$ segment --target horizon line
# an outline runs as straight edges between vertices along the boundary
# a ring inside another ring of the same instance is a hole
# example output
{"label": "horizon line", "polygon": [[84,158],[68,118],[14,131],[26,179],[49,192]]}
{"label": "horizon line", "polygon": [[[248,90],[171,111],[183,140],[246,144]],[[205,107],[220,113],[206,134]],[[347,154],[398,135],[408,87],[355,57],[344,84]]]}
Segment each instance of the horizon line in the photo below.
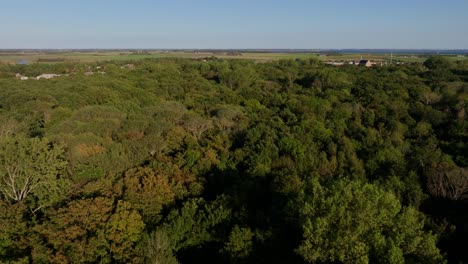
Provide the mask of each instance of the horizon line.
{"label": "horizon line", "polygon": [[139,51],[143,50],[154,51],[185,51],[189,50],[198,51],[224,51],[228,50],[247,51],[354,51],[421,51],[457,51],[468,52],[468,48],[0,48],[0,51],[8,51],[12,50],[17,51],[48,50],[58,51],[67,50],[85,50],[83,51],[102,50],[104,51],[109,50],[118,50],[123,51],[127,50],[132,51]]}

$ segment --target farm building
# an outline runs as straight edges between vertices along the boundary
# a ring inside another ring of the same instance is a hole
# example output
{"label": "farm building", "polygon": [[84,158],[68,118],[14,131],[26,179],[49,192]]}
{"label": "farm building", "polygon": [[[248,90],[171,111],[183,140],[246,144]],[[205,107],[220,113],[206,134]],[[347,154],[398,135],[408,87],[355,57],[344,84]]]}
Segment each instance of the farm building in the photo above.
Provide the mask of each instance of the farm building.
{"label": "farm building", "polygon": [[57,74],[42,74],[36,77],[37,80],[42,79],[50,79],[61,76]]}
{"label": "farm building", "polygon": [[133,70],[137,67],[133,64],[126,64],[120,67],[122,68],[126,68],[127,69]]}
{"label": "farm building", "polygon": [[18,79],[23,80],[27,80],[30,79],[26,76],[21,75],[23,74],[18,73],[17,72],[15,76],[17,80]]}
{"label": "farm building", "polygon": [[373,65],[371,61],[369,60],[360,60],[359,65],[360,66],[371,67]]}
{"label": "farm building", "polygon": [[342,62],[330,61],[329,62],[325,62],[325,64],[329,65],[338,66],[342,66],[346,63]]}

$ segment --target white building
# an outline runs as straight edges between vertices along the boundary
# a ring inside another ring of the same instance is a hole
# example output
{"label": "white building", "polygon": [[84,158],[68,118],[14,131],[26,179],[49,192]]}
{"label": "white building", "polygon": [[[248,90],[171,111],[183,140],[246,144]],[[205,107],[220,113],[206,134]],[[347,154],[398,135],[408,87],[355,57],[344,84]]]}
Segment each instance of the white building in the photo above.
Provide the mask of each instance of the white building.
{"label": "white building", "polygon": [[57,74],[42,74],[36,77],[37,80],[42,79],[50,79],[61,76]]}

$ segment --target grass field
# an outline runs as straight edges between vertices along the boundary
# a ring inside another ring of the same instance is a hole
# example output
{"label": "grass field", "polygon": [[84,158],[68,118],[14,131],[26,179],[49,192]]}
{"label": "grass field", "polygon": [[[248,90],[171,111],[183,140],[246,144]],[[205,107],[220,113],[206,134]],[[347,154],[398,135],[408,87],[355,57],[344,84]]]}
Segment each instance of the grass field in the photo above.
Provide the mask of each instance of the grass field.
{"label": "grass field", "polygon": [[215,56],[215,57],[227,59],[247,59],[261,61],[268,61],[282,59],[309,58],[316,58],[317,54],[310,53],[243,53],[240,55],[229,55],[225,53],[199,52],[184,52],[180,51],[164,52],[153,52],[146,54],[134,54],[126,52],[116,52],[111,51],[107,52],[75,52],[53,53],[46,54],[44,53],[32,53],[16,54],[0,53],[0,61],[8,63],[15,63],[22,59],[28,60],[30,63],[41,62],[41,60],[45,60],[50,61],[55,59],[58,61],[71,61],[88,62],[112,60],[138,60],[152,58],[202,58]]}
{"label": "grass field", "polygon": [[[320,56],[316,53],[284,53],[262,52],[243,52],[238,55],[229,55],[228,53],[214,52],[166,51],[156,51],[140,54],[135,54],[130,52],[110,51],[103,51],[101,52],[58,52],[52,53],[36,52],[14,53],[0,53],[0,62],[7,63],[16,63],[20,60],[26,60],[30,63],[81,62],[90,62],[116,60],[124,61],[131,60],[138,60],[152,58],[196,58],[215,57],[225,59],[247,59],[262,62],[284,59],[294,59],[298,58],[302,59],[313,58],[317,58],[324,61],[343,61],[358,60],[362,58],[377,61],[390,60],[390,54],[358,54],[354,53],[332,54],[325,56]],[[409,62],[422,62],[427,58],[414,56],[404,54],[394,54],[392,58],[396,61]],[[456,56],[448,56],[454,60],[458,60],[467,59],[467,56],[460,57]]]}

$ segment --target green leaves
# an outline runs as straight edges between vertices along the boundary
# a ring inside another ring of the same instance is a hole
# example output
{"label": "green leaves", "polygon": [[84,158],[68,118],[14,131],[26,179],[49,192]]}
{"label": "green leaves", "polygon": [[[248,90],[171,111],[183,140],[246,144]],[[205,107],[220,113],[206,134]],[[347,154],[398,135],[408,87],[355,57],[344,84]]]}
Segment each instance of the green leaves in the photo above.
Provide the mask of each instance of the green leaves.
{"label": "green leaves", "polygon": [[201,199],[192,199],[186,202],[180,210],[175,210],[171,212],[164,223],[161,228],[169,237],[173,244],[173,248],[175,252],[190,247],[200,245],[209,241],[216,240],[214,235],[216,226],[229,218],[231,213],[226,205],[226,201],[224,197],[219,197],[215,202],[208,203]]}
{"label": "green leaves", "polygon": [[139,214],[131,208],[131,204],[125,201],[118,201],[117,207],[115,212],[108,220],[105,230],[107,239],[110,244],[109,249],[114,258],[115,261],[124,262],[132,261],[132,258],[137,256],[131,256],[130,252],[134,250],[134,246],[142,239],[143,231],[145,226]]}
{"label": "green leaves", "polygon": [[[424,65],[397,65],[370,68],[325,66],[317,60],[288,60],[260,63],[250,61],[210,59],[202,60],[168,59],[127,62],[44,64],[0,67],[0,262],[23,260],[38,263],[130,263],[134,262],[165,263],[190,262],[239,262],[299,263],[303,262],[344,263],[443,263],[436,245],[438,239],[428,231],[431,227],[445,236],[440,249],[456,261],[464,260],[452,254],[453,245],[466,244],[464,225],[466,221],[466,123],[467,100],[466,67],[449,63],[445,57],[430,58]],[[16,72],[29,75],[45,71],[70,73],[62,78],[39,81],[20,81],[13,78]],[[426,225],[427,219],[416,208],[432,214],[431,225]],[[436,206],[442,199],[451,206]],[[25,138],[22,134],[50,138]],[[85,77],[86,70],[96,73]]]}
{"label": "green leaves", "polygon": [[451,65],[450,61],[446,58],[442,56],[432,56],[424,62],[424,66],[431,70],[442,69],[449,69]]}
{"label": "green leaves", "polygon": [[230,218],[231,212],[227,206],[225,197],[220,197],[212,202],[207,202],[200,198],[187,200],[180,209],[171,211],[163,223],[156,228],[151,234],[145,237],[142,248],[144,251],[145,260],[149,263],[177,263],[175,255],[177,252],[192,247],[197,247],[201,246],[205,243],[216,240],[216,227]]}
{"label": "green leaves", "polygon": [[231,232],[228,241],[225,245],[223,251],[227,252],[234,261],[245,258],[249,256],[253,249],[253,244],[252,239],[254,235],[250,228],[242,228],[236,225]]}
{"label": "green leaves", "polygon": [[389,260],[389,263],[404,263],[407,256],[436,263],[443,260],[435,244],[435,236],[424,231],[424,216],[412,207],[402,208],[400,203],[394,195],[371,184],[360,183],[359,181],[339,180],[328,187],[320,186],[317,180],[312,180],[309,184],[310,193],[305,193],[303,199],[305,203],[302,212],[304,237],[296,252],[308,262],[325,261],[338,261],[344,263],[371,263]]}
{"label": "green leaves", "polygon": [[60,175],[67,163],[63,156],[63,149],[59,146],[50,144],[46,139],[15,137],[8,137],[0,140],[0,192],[3,198],[10,201],[27,203],[32,212],[60,201],[62,197],[67,191],[68,180]]}
{"label": "green leaves", "polygon": [[23,219],[24,214],[27,212],[27,208],[22,204],[17,203],[15,204],[9,204],[8,202],[0,200],[0,262],[7,260],[13,260],[17,258],[25,257],[27,254],[27,234],[28,230],[27,223]]}
{"label": "green leaves", "polygon": [[162,264],[160,263],[169,264],[177,264],[178,262],[174,255],[172,242],[166,232],[162,230],[156,230],[150,234],[145,236],[143,243],[142,249],[144,257],[146,263],[157,264]]}

